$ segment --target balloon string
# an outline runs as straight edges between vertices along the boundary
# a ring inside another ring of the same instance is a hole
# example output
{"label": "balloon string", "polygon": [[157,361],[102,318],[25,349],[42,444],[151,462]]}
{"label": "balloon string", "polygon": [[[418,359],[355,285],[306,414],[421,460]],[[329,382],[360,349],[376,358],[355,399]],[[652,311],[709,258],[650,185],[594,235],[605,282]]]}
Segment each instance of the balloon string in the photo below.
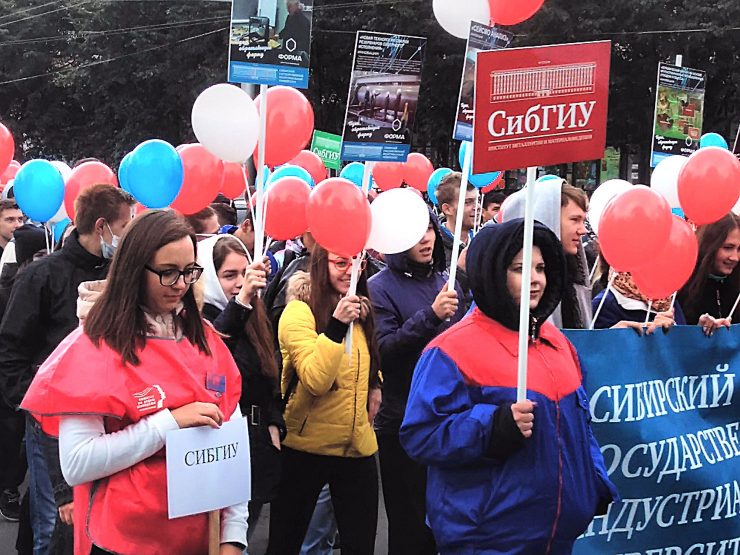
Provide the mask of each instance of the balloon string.
{"label": "balloon string", "polygon": [[734,313],[737,308],[739,303],[740,303],[740,294],[739,294],[727,318],[731,321]]}
{"label": "balloon string", "polygon": [[255,214],[254,207],[252,201],[252,197],[251,190],[249,185],[248,178],[245,165],[242,165],[242,174],[243,174],[246,187],[245,191],[246,191],[245,197],[248,202],[248,206],[251,213],[252,219],[252,224],[253,230],[255,223]]}
{"label": "balloon string", "polygon": [[[51,243],[51,239],[49,234],[50,230],[50,225],[48,222],[44,224],[44,228],[47,254],[51,254],[52,250]],[[53,231],[50,232],[53,233]]]}
{"label": "balloon string", "polygon": [[674,308],[678,292],[674,292],[673,296],[672,297],[670,306],[669,310],[671,310]]}
{"label": "balloon string", "polygon": [[645,325],[646,325],[650,322],[651,308],[652,304],[652,300],[648,300],[647,307],[647,311],[646,318],[644,324]]}

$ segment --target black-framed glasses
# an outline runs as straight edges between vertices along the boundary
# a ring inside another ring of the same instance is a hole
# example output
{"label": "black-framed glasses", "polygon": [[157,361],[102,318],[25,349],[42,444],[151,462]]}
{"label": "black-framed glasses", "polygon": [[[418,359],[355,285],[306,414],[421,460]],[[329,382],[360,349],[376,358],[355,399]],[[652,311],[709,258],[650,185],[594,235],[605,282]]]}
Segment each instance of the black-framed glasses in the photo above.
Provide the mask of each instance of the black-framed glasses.
{"label": "black-framed glasses", "polygon": [[159,276],[160,285],[167,287],[171,287],[175,285],[182,275],[185,284],[190,285],[196,282],[201,276],[204,270],[202,267],[195,265],[181,270],[173,268],[161,270],[157,270],[145,264],[145,268],[149,271]]}

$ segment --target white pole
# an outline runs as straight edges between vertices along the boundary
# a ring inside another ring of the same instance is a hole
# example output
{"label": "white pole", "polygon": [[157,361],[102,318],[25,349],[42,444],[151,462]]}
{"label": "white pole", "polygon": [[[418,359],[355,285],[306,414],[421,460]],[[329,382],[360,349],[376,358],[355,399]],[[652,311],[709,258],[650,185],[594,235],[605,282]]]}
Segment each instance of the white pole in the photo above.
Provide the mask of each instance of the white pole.
{"label": "white pole", "polygon": [[598,255],[591,270],[589,277],[589,284],[593,283],[594,276],[596,272],[600,262],[600,255]]}
{"label": "white pole", "polygon": [[531,275],[534,215],[533,211],[534,199],[534,191],[537,174],[537,167],[529,167],[527,171],[527,187],[525,204],[522,281],[521,286],[518,357],[517,392],[517,403],[527,399],[527,368],[530,322],[530,308],[529,303],[531,287]]}
{"label": "white pole", "polygon": [[740,294],[739,294],[730,312],[727,317],[730,321],[732,321],[732,317],[740,302]]}
{"label": "white pole", "polygon": [[461,242],[460,237],[462,230],[462,224],[465,205],[465,200],[468,184],[468,178],[472,161],[472,146],[466,149],[463,162],[461,183],[459,193],[453,244],[451,256],[448,286],[449,291],[455,290],[455,285],[457,269],[457,262],[459,257]]}
{"label": "white pole", "polygon": [[682,66],[683,56],[681,55],[677,55],[675,59],[675,64],[680,67]]}
{"label": "white pole", "polygon": [[263,252],[264,239],[263,198],[266,141],[268,86],[263,84],[260,87],[260,126],[258,162],[256,168],[257,173],[256,184],[256,204],[254,225],[255,233],[254,260],[260,260],[261,253]]}
{"label": "white pole", "polygon": [[674,292],[673,296],[672,297],[670,306],[669,311],[674,308],[678,292]]}
{"label": "white pole", "polygon": [[[357,286],[359,279],[361,261],[365,253],[364,249],[360,254],[352,259],[351,280],[347,296],[355,295],[357,291]],[[365,162],[364,167],[362,185],[362,190],[366,198],[369,193],[373,166],[374,162]],[[354,323],[350,323],[345,339],[345,351],[350,356],[352,348],[352,339]]]}
{"label": "white pole", "polygon": [[[351,280],[347,296],[351,296],[356,294],[360,271],[360,266],[363,254],[362,253],[352,259]],[[351,322],[345,337],[345,353],[350,355],[352,350],[352,339],[354,322]]]}
{"label": "white pole", "polygon": [[652,300],[648,300],[647,307],[647,311],[646,318],[644,324],[646,327],[650,321],[651,309]]}
{"label": "white pole", "polygon": [[591,322],[589,329],[593,330],[596,322],[601,311],[615,279],[617,274],[616,275],[616,271],[609,280],[601,300]]}
{"label": "white pole", "polygon": [[362,189],[366,198],[368,195],[371,187],[372,179],[372,171],[374,167],[374,162],[366,161],[364,165],[362,184]]}

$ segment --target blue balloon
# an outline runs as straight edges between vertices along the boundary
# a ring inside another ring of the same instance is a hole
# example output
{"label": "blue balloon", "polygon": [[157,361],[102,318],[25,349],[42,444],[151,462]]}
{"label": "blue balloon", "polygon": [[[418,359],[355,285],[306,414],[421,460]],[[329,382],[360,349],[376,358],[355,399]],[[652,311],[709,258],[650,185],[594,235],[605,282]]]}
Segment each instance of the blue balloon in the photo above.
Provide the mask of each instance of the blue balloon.
{"label": "blue balloon", "polygon": [[430,201],[436,206],[438,206],[438,201],[436,196],[436,192],[439,185],[441,181],[444,177],[453,171],[449,168],[439,168],[433,172],[428,181],[427,193]]}
{"label": "blue balloon", "polygon": [[131,193],[130,188],[128,184],[128,169],[131,159],[132,153],[130,152],[125,155],[120,164],[118,170],[118,180],[121,188],[126,192]]}
{"label": "blue balloon", "polygon": [[270,170],[268,166],[264,166],[263,173],[263,190],[266,190],[269,184],[270,184],[272,172]]}
{"label": "blue balloon", "polygon": [[16,174],[13,189],[17,204],[25,215],[37,222],[46,222],[56,215],[64,199],[64,180],[58,169],[48,161],[42,160],[33,160],[24,164]]}
{"label": "blue balloon", "polygon": [[722,136],[717,133],[710,132],[703,135],[700,140],[700,148],[711,147],[719,147],[724,149],[729,150],[729,146],[726,140]]}
{"label": "blue balloon", "polygon": [[315,183],[309,172],[303,168],[295,165],[286,164],[276,168],[266,181],[268,185],[269,185],[281,178],[288,177],[296,177],[306,182],[310,187],[314,187]]}
{"label": "blue balloon", "polygon": [[140,203],[148,208],[156,209],[168,207],[175,199],[179,193],[182,186],[184,174],[183,164],[175,148],[164,140],[152,139],[142,143],[133,150],[127,169],[127,182],[131,193]]}
{"label": "blue balloon", "polygon": [[55,244],[59,242],[63,234],[67,228],[72,222],[69,218],[66,218],[53,225],[54,241]]}
{"label": "blue balloon", "polygon": [[[468,182],[478,189],[483,188],[495,181],[501,175],[501,171],[478,174],[473,174],[472,171],[472,157],[468,177]],[[464,166],[464,161],[468,148],[472,148],[472,143],[468,141],[463,141],[460,146],[459,153],[459,162],[462,169]]]}
{"label": "blue balloon", "polygon": [[362,187],[362,183],[364,174],[365,165],[360,162],[352,162],[343,168],[340,173],[340,177],[348,180],[354,183],[358,187]]}

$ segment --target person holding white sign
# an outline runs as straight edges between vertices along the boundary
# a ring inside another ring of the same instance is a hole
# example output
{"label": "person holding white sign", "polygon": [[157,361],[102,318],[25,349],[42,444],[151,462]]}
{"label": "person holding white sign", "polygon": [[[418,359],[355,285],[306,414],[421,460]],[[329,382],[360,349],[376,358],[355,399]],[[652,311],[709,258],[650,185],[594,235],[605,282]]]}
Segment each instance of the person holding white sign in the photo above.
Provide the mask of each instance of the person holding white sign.
{"label": "person holding white sign", "polygon": [[[65,339],[39,370],[22,404],[49,433],[59,433],[61,467],[67,482],[75,488],[75,554],[117,553],[123,555],[201,555],[207,552],[209,536],[207,513],[168,520],[165,438],[168,431],[199,426],[219,427],[226,419],[241,418],[238,402],[241,391],[241,378],[232,357],[217,332],[204,322],[197,307],[192,287],[203,271],[196,263],[196,237],[183,219],[170,211],[151,211],[139,216],[127,227],[114,258],[103,294],[91,309],[83,325]],[[222,510],[221,555],[239,555],[246,545],[247,503]]]}
{"label": "person holding white sign", "polygon": [[[472,241],[467,258],[467,270],[476,307],[471,314],[432,341],[417,364],[400,434],[401,443],[411,458],[428,467],[427,516],[440,553],[490,553],[516,555],[569,554],[577,537],[585,531],[595,514],[604,514],[617,493],[607,474],[600,449],[591,431],[588,397],[581,384],[582,378],[575,350],[562,333],[547,320],[561,300],[566,283],[564,249],[553,232],[535,222],[529,299],[520,300],[523,269],[524,220],[516,219],[500,225],[484,227]],[[517,402],[519,302],[528,302],[531,310],[527,400]],[[485,346],[485,357],[476,346]]]}
{"label": "person holding white sign", "polygon": [[[285,413],[287,435],[283,443],[283,465],[278,497],[272,502],[268,553],[272,555],[298,555],[320,492],[325,484],[329,484],[343,551],[359,555],[373,555],[378,513],[378,473],[374,455],[379,449],[372,424],[381,402],[378,352],[376,342],[372,307],[368,298],[367,276],[363,259],[356,295],[349,295],[352,260],[327,251],[316,244],[311,254],[310,273],[298,272],[290,279],[287,296],[290,301],[280,319],[278,334],[283,359],[282,392],[289,397]],[[349,325],[355,322],[351,355],[346,355],[344,342]]]}

